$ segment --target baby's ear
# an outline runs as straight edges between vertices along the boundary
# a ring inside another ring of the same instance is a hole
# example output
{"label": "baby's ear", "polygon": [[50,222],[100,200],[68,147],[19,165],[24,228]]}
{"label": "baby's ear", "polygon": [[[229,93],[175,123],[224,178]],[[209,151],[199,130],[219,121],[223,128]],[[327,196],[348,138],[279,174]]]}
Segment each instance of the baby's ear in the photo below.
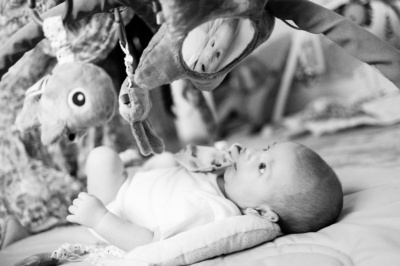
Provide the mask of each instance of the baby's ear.
{"label": "baby's ear", "polygon": [[260,208],[256,209],[251,208],[247,208],[244,212],[245,214],[250,215],[255,215],[260,217],[261,218],[266,219],[272,222],[278,222],[279,218],[279,216],[267,205],[262,205]]}

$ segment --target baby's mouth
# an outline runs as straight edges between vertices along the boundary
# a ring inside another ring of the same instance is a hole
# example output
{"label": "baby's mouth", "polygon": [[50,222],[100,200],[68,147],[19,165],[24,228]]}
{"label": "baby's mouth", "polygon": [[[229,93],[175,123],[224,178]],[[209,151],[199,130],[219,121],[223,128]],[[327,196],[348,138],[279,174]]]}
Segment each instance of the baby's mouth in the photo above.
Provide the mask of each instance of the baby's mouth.
{"label": "baby's mouth", "polygon": [[196,60],[193,66],[193,70],[195,70],[198,60]]}

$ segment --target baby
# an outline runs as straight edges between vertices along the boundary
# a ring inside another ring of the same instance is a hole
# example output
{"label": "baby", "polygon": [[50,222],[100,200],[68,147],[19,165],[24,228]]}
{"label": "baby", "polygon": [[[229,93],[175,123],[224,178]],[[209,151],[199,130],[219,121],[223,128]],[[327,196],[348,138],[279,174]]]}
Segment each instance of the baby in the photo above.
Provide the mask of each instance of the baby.
{"label": "baby", "polygon": [[108,242],[124,250],[128,251],[138,246],[164,239],[197,226],[235,215],[252,214],[269,221],[278,223],[284,233],[298,233],[316,231],[335,222],[342,209],[343,197],[341,185],[335,173],[319,155],[303,145],[291,142],[278,142],[259,150],[245,148],[235,145],[227,151],[220,151],[211,147],[189,146],[177,154],[166,153],[153,157],[134,173],[126,175],[123,164],[117,153],[107,147],[100,147],[93,150],[87,159],[88,193],[81,193],[69,208],[71,215],[67,216],[67,220],[89,227],[102,238]]}
{"label": "baby", "polygon": [[205,23],[194,29],[191,35],[197,35],[192,38],[197,38],[197,42],[193,44],[195,48],[192,47],[192,56],[186,60],[188,66],[195,71],[202,73],[211,73],[216,72],[223,61],[226,58],[239,30],[239,19],[217,19],[206,23]]}

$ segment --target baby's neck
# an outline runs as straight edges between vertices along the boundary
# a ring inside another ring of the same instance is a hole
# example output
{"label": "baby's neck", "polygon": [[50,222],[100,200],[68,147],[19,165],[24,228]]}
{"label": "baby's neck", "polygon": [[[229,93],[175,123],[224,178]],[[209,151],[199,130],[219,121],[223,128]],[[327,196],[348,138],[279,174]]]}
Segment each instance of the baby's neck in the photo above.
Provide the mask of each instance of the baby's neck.
{"label": "baby's neck", "polygon": [[219,175],[217,178],[217,182],[218,186],[222,193],[225,197],[225,198],[229,198],[228,197],[225,190],[225,181],[223,175]]}
{"label": "baby's neck", "polygon": [[244,212],[244,209],[242,208],[233,201],[226,193],[225,186],[225,182],[224,177],[223,175],[219,175],[217,178],[217,183],[221,191],[225,198],[233,202],[240,210],[242,214],[246,214]]}

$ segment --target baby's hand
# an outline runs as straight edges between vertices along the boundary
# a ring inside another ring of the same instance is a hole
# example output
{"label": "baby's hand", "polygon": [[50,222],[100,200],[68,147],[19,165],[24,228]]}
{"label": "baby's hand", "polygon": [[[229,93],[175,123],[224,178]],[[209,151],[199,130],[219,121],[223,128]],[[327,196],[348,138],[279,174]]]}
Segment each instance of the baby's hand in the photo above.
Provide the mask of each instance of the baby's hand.
{"label": "baby's hand", "polygon": [[103,203],[96,197],[88,194],[82,191],[74,201],[72,205],[68,209],[71,214],[66,217],[67,221],[77,223],[85,226],[90,228],[94,228],[97,224],[107,212],[107,210]]}

